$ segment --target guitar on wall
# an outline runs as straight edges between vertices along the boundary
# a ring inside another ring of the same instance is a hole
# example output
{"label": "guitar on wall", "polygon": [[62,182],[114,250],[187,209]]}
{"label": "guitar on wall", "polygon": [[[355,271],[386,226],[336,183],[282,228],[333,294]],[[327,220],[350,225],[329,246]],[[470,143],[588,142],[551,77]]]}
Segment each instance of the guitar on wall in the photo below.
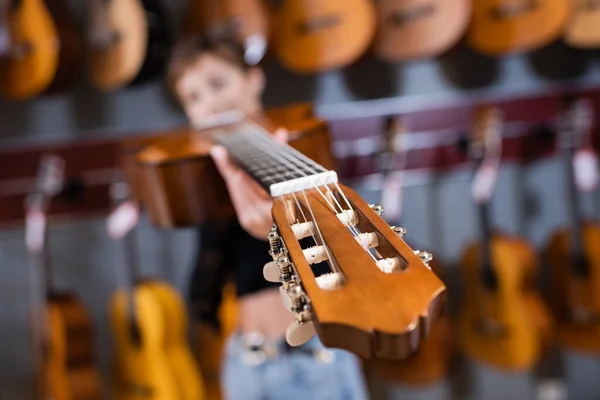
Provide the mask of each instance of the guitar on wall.
{"label": "guitar on wall", "polygon": [[467,29],[471,15],[471,0],[419,0],[415,1],[399,0],[378,0],[376,4],[378,23],[373,50],[376,56],[389,62],[413,60],[436,56],[449,49],[459,41]]}
{"label": "guitar on wall", "polygon": [[472,21],[467,33],[468,42],[475,50],[491,56],[497,56],[509,53],[530,51],[544,46],[561,36],[570,12],[571,2],[566,0],[525,0],[521,1],[499,0],[474,0]]}
{"label": "guitar on wall", "polygon": [[49,12],[43,0],[1,0],[0,5],[0,93],[6,100],[27,100],[43,93],[51,83],[57,71],[59,59],[59,39],[56,25]]}
{"label": "guitar on wall", "polygon": [[368,49],[374,37],[376,28],[376,16],[375,7],[370,0],[330,0],[326,1],[312,0],[284,0],[273,12],[273,20],[275,36],[272,41],[276,55],[282,65],[291,71],[301,74],[313,74],[324,71],[343,68],[357,61]]}
{"label": "guitar on wall", "polygon": [[132,231],[139,221],[139,211],[137,205],[129,199],[129,187],[123,183],[115,183],[111,189],[111,197],[116,205],[107,222],[108,233],[114,240],[123,240],[126,258],[127,282],[122,282],[121,288],[114,293],[110,302],[110,311],[111,325],[116,344],[116,351],[114,367],[114,395],[117,400],[202,400],[206,398],[204,383],[187,342],[187,318],[183,301],[175,289],[165,282],[151,279],[141,279],[132,235]]}
{"label": "guitar on wall", "polygon": [[535,251],[531,245],[522,239],[495,232],[490,221],[489,208],[500,164],[502,142],[501,137],[501,112],[493,108],[485,107],[478,110],[470,146],[470,156],[477,167],[472,190],[478,213],[482,242],[471,244],[466,248],[461,260],[461,267],[464,278],[465,289],[459,321],[458,331],[460,344],[467,355],[475,360],[507,370],[522,370],[531,367],[541,357],[551,326],[551,318],[535,288],[535,281],[537,264]]}
{"label": "guitar on wall", "polygon": [[575,0],[573,4],[572,10],[565,28],[564,35],[565,42],[571,46],[577,48],[581,48],[592,49],[600,47],[600,8],[598,2],[586,0]]}
{"label": "guitar on wall", "polygon": [[185,31],[186,35],[200,34],[213,27],[225,23],[233,23],[239,36],[238,39],[245,44],[247,49],[256,49],[256,54],[252,54],[252,63],[260,61],[266,52],[267,43],[270,39],[270,32],[271,28],[269,12],[263,0],[188,0],[188,11],[185,24]]}
{"label": "guitar on wall", "polygon": [[50,14],[56,25],[60,46],[58,66],[56,73],[46,93],[53,94],[65,92],[75,84],[81,76],[81,73],[83,69],[84,45],[81,35],[81,31],[68,6],[66,0],[45,0]]}
{"label": "guitar on wall", "polygon": [[[432,325],[430,337],[423,342],[415,354],[406,360],[375,360],[372,365],[382,379],[388,382],[419,386],[431,384],[444,378],[448,372],[453,349],[450,321],[448,315],[444,314]],[[386,133],[386,150],[382,155],[380,168],[384,176],[384,183],[381,203],[386,207],[386,214],[392,207],[392,215],[385,219],[394,226],[401,226],[400,219],[402,212],[402,179],[390,172],[400,169],[401,174],[406,166],[406,151],[402,146],[402,140],[406,132],[405,120],[401,117],[393,117],[387,120]],[[441,272],[441,265],[433,259],[429,263],[433,272],[439,276]],[[397,212],[394,208],[398,208]]]}
{"label": "guitar on wall", "polygon": [[600,284],[600,251],[597,244],[600,239],[600,226],[596,221],[586,220],[582,214],[580,203],[580,192],[591,191],[596,187],[598,178],[597,173],[597,157],[591,146],[592,106],[587,99],[578,99],[565,108],[559,133],[559,147],[564,155],[566,165],[569,199],[570,225],[569,229],[562,229],[555,233],[549,242],[545,253],[550,267],[550,291],[552,295],[549,302],[558,321],[558,339],[563,346],[579,351],[596,354],[600,354],[600,344],[597,339],[600,332],[600,293],[597,289]]}
{"label": "guitar on wall", "polygon": [[128,85],[138,76],[146,60],[149,37],[147,17],[142,0],[88,0],[88,62],[87,67],[90,84],[98,90],[107,92],[117,90]]}
{"label": "guitar on wall", "polygon": [[102,400],[102,384],[94,353],[94,338],[92,322],[89,313],[75,293],[55,290],[52,281],[51,265],[48,260],[46,240],[46,214],[51,198],[59,192],[63,185],[63,176],[64,161],[56,156],[47,156],[41,161],[36,191],[27,197],[26,244],[45,285],[45,308],[41,323],[41,329],[35,333],[41,333],[42,352],[41,357],[42,399],[50,398],[54,400]]}

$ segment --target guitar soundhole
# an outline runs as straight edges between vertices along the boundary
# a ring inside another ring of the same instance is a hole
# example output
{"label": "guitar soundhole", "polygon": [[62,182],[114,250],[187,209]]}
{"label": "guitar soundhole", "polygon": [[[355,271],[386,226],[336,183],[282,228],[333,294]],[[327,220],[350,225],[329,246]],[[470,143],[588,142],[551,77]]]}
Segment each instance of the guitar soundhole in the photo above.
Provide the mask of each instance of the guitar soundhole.
{"label": "guitar soundhole", "polygon": [[341,22],[341,17],[338,15],[329,15],[325,16],[319,17],[306,21],[302,22],[297,25],[297,32],[301,35],[306,35],[319,31],[331,28],[340,24]]}
{"label": "guitar soundhole", "polygon": [[435,9],[434,4],[428,3],[430,4],[425,4],[420,7],[415,8],[407,10],[396,10],[395,12],[391,13],[388,19],[388,22],[395,26],[401,26],[418,19],[424,18],[430,16],[434,13]]}
{"label": "guitar soundhole", "polygon": [[496,7],[491,10],[491,18],[494,20],[504,20],[516,18],[525,13],[534,11],[539,8],[539,0],[526,0],[520,3],[503,3]]}

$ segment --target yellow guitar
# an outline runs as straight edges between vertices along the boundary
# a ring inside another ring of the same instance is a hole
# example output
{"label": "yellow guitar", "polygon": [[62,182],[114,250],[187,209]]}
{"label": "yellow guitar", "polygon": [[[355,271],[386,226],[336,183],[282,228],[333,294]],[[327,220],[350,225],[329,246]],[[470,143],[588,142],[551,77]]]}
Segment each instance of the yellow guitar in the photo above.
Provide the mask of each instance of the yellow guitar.
{"label": "yellow guitar", "polygon": [[[147,280],[132,284],[126,284],[113,295],[110,306],[111,321],[116,347],[114,386],[115,398],[119,400],[203,400],[205,396],[203,382],[186,339],[187,321],[183,301],[175,290],[166,283],[153,280]],[[123,202],[115,211],[109,219],[109,231],[113,237],[131,239],[128,233],[117,234],[110,226],[122,224],[118,219],[124,217],[126,221],[137,220],[138,212],[133,203]],[[128,241],[127,251],[128,259],[127,266],[132,269],[131,277],[135,280],[138,275],[133,256],[132,243]],[[127,229],[132,229],[136,222]]]}

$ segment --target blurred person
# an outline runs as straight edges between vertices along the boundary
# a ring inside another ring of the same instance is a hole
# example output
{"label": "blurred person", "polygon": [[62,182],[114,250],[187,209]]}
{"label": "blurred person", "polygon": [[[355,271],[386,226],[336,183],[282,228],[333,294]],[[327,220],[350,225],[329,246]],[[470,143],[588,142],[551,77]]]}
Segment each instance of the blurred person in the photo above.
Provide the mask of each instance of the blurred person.
{"label": "blurred person", "polygon": [[[224,398],[232,400],[275,399],[296,399],[359,400],[368,398],[359,359],[349,352],[338,349],[326,349],[316,336],[303,346],[290,348],[285,341],[285,331],[295,316],[283,306],[279,291],[279,284],[266,281],[262,274],[263,266],[271,260],[266,234],[273,226],[271,213],[272,199],[267,193],[232,161],[223,147],[214,145],[210,152],[227,185],[237,216],[235,220],[198,226],[198,253],[190,287],[190,301],[198,352],[211,351],[213,358],[218,356],[211,347],[217,341],[222,329],[218,311],[223,299],[223,289],[229,274],[233,275],[237,304],[235,325],[225,343],[219,379]],[[173,51],[167,75],[167,83],[192,125],[202,124],[203,119],[221,112],[240,111],[246,115],[265,117],[261,98],[265,84],[265,76],[260,68],[245,61],[246,49],[230,33],[216,31],[182,40]],[[276,133],[278,140],[287,141],[287,131],[279,129]],[[209,381],[217,377],[205,377]]]}

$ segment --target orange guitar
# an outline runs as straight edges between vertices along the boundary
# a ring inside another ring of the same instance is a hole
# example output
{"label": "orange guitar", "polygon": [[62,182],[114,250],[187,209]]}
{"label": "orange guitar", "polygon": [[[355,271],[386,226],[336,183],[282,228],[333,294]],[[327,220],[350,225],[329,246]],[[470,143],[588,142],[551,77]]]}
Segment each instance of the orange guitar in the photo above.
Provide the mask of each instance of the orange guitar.
{"label": "orange guitar", "polygon": [[390,62],[420,59],[439,55],[450,48],[458,42],[467,29],[471,14],[471,1],[464,0],[378,0],[376,4],[378,18],[377,31],[374,46],[374,53],[382,59]]}
{"label": "orange guitar", "polygon": [[600,334],[600,293],[597,289],[600,284],[600,249],[597,244],[600,239],[600,226],[596,221],[586,220],[582,214],[579,202],[579,191],[592,189],[584,177],[597,174],[594,161],[596,157],[591,148],[590,138],[592,113],[592,105],[586,99],[580,99],[571,104],[563,116],[559,146],[565,153],[565,167],[568,172],[569,185],[568,190],[569,195],[570,225],[569,229],[562,229],[554,234],[549,243],[546,252],[551,272],[549,301],[559,322],[558,331],[558,339],[564,347],[593,354],[600,354],[600,344],[597,339]]}
{"label": "orange guitar", "polygon": [[63,176],[63,160],[54,156],[48,156],[42,160],[38,178],[37,191],[29,196],[26,203],[27,213],[26,236],[27,247],[39,268],[39,273],[45,277],[46,293],[46,308],[41,321],[41,332],[36,332],[42,345],[41,364],[41,374],[43,385],[43,398],[51,398],[55,400],[102,400],[102,383],[95,359],[93,326],[89,313],[74,293],[55,291],[51,282],[51,273],[46,250],[46,220],[45,213],[49,205],[50,197],[56,194],[62,186]]}
{"label": "orange guitar", "polygon": [[500,130],[501,117],[499,111],[489,108],[482,108],[478,114],[470,153],[478,165],[473,189],[478,208],[482,238],[480,243],[470,244],[466,249],[461,260],[461,267],[464,278],[465,290],[459,320],[459,341],[465,353],[471,358],[502,369],[519,370],[530,368],[540,357],[549,334],[551,318],[535,289],[535,282],[537,262],[534,248],[522,239],[493,232],[488,213],[488,206],[494,182],[490,180],[499,169],[501,143]]}
{"label": "orange guitar", "polygon": [[56,73],[59,57],[59,40],[56,26],[43,0],[4,0],[0,6],[0,51],[0,94],[7,100],[26,100],[41,94],[48,88]]}
{"label": "orange guitar", "polygon": [[572,10],[565,28],[564,35],[565,42],[571,46],[578,48],[595,48],[600,47],[600,6],[598,2],[593,0],[574,0]]}
{"label": "orange guitar", "polygon": [[520,1],[506,0],[473,0],[473,17],[468,33],[468,42],[476,50],[489,55],[502,55],[507,53],[528,51],[545,46],[560,36],[567,21],[571,4],[570,0],[524,0]]}
{"label": "orange guitar", "polygon": [[375,33],[376,17],[374,6],[370,0],[284,0],[280,7],[275,10],[273,18],[276,34],[273,40],[274,49],[281,64],[293,72],[304,74],[311,74],[327,70],[342,68],[354,62],[366,52],[371,43]]}

